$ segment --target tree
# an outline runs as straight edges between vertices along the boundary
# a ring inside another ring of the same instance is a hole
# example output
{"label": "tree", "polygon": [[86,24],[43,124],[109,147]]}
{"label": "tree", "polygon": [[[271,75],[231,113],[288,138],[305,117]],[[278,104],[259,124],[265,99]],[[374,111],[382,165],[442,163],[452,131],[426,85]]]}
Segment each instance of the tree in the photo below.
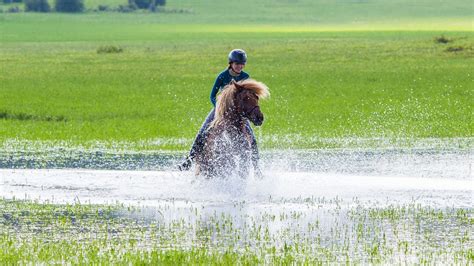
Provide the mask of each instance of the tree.
{"label": "tree", "polygon": [[158,5],[160,6],[164,6],[166,2],[166,0],[131,0],[128,2],[134,2],[138,9],[151,9]]}
{"label": "tree", "polygon": [[50,6],[47,0],[25,0],[25,11],[36,12],[49,12],[50,10]]}
{"label": "tree", "polygon": [[84,5],[83,0],[56,0],[55,8],[57,12],[67,12],[71,13],[82,12],[84,9]]}

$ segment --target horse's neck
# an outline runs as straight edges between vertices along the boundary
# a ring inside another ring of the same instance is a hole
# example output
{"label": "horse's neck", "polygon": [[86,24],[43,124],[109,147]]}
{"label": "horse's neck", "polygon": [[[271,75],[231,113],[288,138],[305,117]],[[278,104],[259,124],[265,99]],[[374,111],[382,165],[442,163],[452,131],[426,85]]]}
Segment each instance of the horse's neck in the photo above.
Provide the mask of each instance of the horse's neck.
{"label": "horse's neck", "polygon": [[216,119],[219,121],[214,125],[219,129],[215,129],[218,131],[216,132],[221,132],[226,131],[230,133],[240,133],[245,132],[245,124],[246,126],[247,119],[240,115],[239,112],[232,108],[228,108],[223,114],[223,115],[220,119]]}
{"label": "horse's neck", "polygon": [[227,119],[225,119],[224,126],[225,130],[229,131],[233,131],[240,132],[244,131],[244,128],[246,123],[245,118],[244,118],[240,116],[233,116],[235,117],[230,117]]}

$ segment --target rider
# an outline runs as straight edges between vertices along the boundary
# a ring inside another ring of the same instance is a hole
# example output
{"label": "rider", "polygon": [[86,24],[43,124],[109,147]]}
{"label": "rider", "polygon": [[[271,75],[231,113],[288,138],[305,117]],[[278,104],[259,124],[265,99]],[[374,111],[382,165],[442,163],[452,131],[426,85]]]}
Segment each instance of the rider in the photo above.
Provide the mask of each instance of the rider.
{"label": "rider", "polygon": [[[202,150],[204,144],[205,132],[209,124],[213,121],[215,113],[216,99],[217,93],[220,91],[233,80],[238,81],[244,80],[249,78],[249,74],[243,71],[244,68],[247,61],[247,56],[245,51],[241,49],[233,49],[228,56],[228,67],[218,75],[212,88],[210,98],[213,108],[208,115],[201,128],[197,134],[189,154],[183,162],[178,165],[179,171],[187,170],[191,167],[192,161],[196,154]],[[247,120],[247,129],[252,137],[252,146],[254,162],[258,162],[258,151],[254,134],[249,122]]]}

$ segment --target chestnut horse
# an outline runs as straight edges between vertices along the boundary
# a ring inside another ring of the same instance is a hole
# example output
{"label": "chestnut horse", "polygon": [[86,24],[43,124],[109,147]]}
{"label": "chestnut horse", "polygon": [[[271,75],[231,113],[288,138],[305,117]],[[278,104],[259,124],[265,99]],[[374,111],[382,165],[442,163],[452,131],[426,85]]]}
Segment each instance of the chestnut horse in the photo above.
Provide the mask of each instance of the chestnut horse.
{"label": "chestnut horse", "polygon": [[250,170],[253,166],[254,172],[259,171],[258,166],[258,155],[253,157],[252,144],[252,137],[247,125],[248,121],[252,122],[256,126],[262,125],[264,118],[259,106],[259,100],[269,96],[269,92],[268,88],[265,84],[251,79],[247,79],[239,82],[232,82],[224,88],[218,99],[215,113],[215,117],[206,131],[206,135],[202,151],[197,153],[195,158],[196,166],[196,174],[208,177],[226,177],[232,175],[237,175],[242,177],[246,177],[250,174]]}

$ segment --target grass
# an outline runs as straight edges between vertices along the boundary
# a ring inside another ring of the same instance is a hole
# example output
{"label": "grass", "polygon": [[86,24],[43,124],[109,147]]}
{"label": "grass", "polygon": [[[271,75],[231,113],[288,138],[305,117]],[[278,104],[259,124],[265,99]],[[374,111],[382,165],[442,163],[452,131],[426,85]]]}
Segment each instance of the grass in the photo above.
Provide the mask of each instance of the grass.
{"label": "grass", "polygon": [[383,207],[362,204],[356,200],[348,204],[354,206],[347,210],[342,200],[306,199],[294,199],[291,204],[299,204],[299,208],[281,209],[277,213],[272,210],[249,214],[245,211],[248,207],[246,202],[235,202],[232,207],[226,207],[227,211],[212,211],[212,207],[197,207],[187,203],[185,207],[177,207],[171,202],[155,209],[117,205],[94,205],[86,204],[58,205],[28,201],[0,200],[3,212],[0,218],[0,263],[5,264],[29,263],[96,264],[106,263],[121,264],[163,263],[246,264],[272,264],[303,263],[318,264],[331,262],[348,263],[443,263],[468,264],[473,262],[472,240],[469,231],[473,224],[472,209],[434,209],[416,204],[394,205]]}
{"label": "grass", "polygon": [[[231,48],[241,47],[249,52],[249,62],[246,69],[254,78],[269,84],[273,97],[261,104],[267,121],[256,133],[262,148],[306,148],[337,147],[333,140],[365,141],[376,147],[386,139],[461,139],[464,146],[472,147],[472,63],[473,55],[472,6],[468,0],[443,1],[371,0],[358,1],[290,0],[240,1],[238,5],[224,1],[169,1],[163,13],[138,12],[129,14],[91,12],[100,4],[115,7],[126,2],[85,0],[88,12],[84,14],[68,14],[0,13],[0,141],[7,157],[31,149],[37,149],[65,161],[69,151],[61,147],[94,147],[103,152],[107,145],[130,151],[187,149],[210,107],[208,95],[215,77],[226,65],[226,54]],[[381,206],[377,203],[366,205],[356,201],[345,204],[339,200],[299,199],[287,202],[267,201],[274,209],[254,212],[248,203],[236,201],[223,212],[194,204],[174,205],[174,200],[154,209],[121,205],[57,204],[0,199],[0,264],[249,264],[325,264],[329,262],[352,264],[472,264],[474,260],[472,230],[474,214],[472,208],[454,208],[438,209],[414,204]],[[0,4],[1,11],[14,6]],[[287,203],[300,208],[282,208]],[[56,154],[50,150],[58,147],[61,152]]]}
{"label": "grass", "polygon": [[[210,88],[217,74],[226,67],[226,54],[231,48],[239,47],[249,51],[249,63],[246,69],[253,77],[269,85],[273,96],[261,105],[268,119],[257,134],[263,148],[321,148],[318,142],[299,141],[283,144],[264,139],[282,139],[297,135],[300,139],[363,138],[472,138],[471,108],[470,69],[473,54],[473,40],[468,2],[459,0],[431,2],[419,1],[351,1],[334,3],[330,1],[260,1],[256,3],[246,0],[233,8],[233,20],[222,14],[222,10],[229,10],[228,3],[220,1],[202,1],[198,4],[183,0],[168,3],[167,8],[193,10],[189,13],[134,13],[36,14],[32,13],[0,14],[1,30],[0,62],[2,67],[0,98],[0,141],[5,143],[13,141],[68,142],[70,146],[86,146],[90,143],[128,142],[133,149],[159,149],[174,150],[187,149],[211,106],[208,99]],[[151,144],[161,139],[178,139],[165,145]],[[85,1],[89,9],[100,3],[92,1]],[[118,53],[109,53],[110,47],[117,48]]]}
{"label": "grass", "polygon": [[[10,139],[71,141],[73,146],[92,141],[124,141],[135,143],[145,140],[165,138],[191,139],[210,108],[207,97],[216,74],[225,67],[225,54],[233,47],[243,47],[249,52],[250,60],[247,69],[253,77],[269,84],[273,94],[272,100],[263,103],[268,119],[259,136],[283,137],[298,134],[304,137],[337,138],[359,137],[436,138],[472,137],[472,125],[468,122],[470,115],[469,64],[472,59],[472,29],[466,0],[434,3],[395,1],[361,1],[334,3],[323,1],[302,1],[297,4],[290,1],[262,1],[251,5],[245,2],[234,8],[236,24],[232,25],[219,11],[228,9],[226,3],[207,1],[194,4],[188,1],[174,1],[167,7],[194,9],[192,14],[145,14],[89,13],[77,15],[65,14],[1,14],[2,45],[0,51],[2,67],[9,74],[0,76],[2,87],[0,94],[0,140]],[[116,54],[98,53],[104,47],[118,47],[121,52]],[[313,148],[319,144],[294,143],[296,147]],[[160,148],[179,149],[184,147],[172,145]],[[435,39],[449,40],[449,47]]]}
{"label": "grass", "polygon": [[[283,136],[297,134],[307,137],[317,136],[323,138],[367,137],[446,138],[472,136],[472,124],[468,123],[471,112],[470,67],[473,37],[472,32],[450,32],[444,34],[453,41],[448,45],[467,47],[454,53],[446,51],[447,45],[432,41],[440,32],[398,32],[384,31],[368,32],[273,31],[264,25],[250,32],[232,33],[227,26],[215,26],[213,31],[199,32],[196,28],[186,29],[185,25],[170,30],[162,25],[101,25],[96,21],[78,23],[73,31],[67,31],[67,25],[77,19],[73,16],[60,16],[65,22],[63,28],[52,27],[58,18],[44,17],[44,25],[36,29],[38,35],[24,34],[13,35],[17,28],[20,33],[38,19],[28,15],[28,21],[20,22],[20,17],[10,18],[4,26],[8,29],[0,50],[2,66],[9,73],[0,77],[2,85],[0,101],[0,139],[55,140],[68,140],[79,145],[88,141],[126,141],[134,143],[155,138],[192,138],[210,108],[208,94],[216,74],[224,68],[226,52],[234,47],[242,47],[249,52],[249,63],[246,69],[253,77],[268,84],[272,93],[271,99],[261,105],[268,118],[262,129],[256,131],[261,136]],[[105,46],[118,46],[124,51],[117,54],[98,54],[97,50]],[[103,30],[87,32],[90,22]],[[170,149],[184,148],[174,145],[163,148]],[[307,143],[298,146],[308,148]]]}
{"label": "grass", "polygon": [[[402,25],[406,23],[419,26],[422,21],[426,26],[435,22],[439,26],[446,27],[453,22],[452,26],[464,22],[466,29],[470,29],[470,22],[472,8],[468,0],[416,0],[412,1],[408,0],[359,0],[339,1],[317,0],[264,0],[260,1],[242,0],[238,5],[229,2],[212,0],[204,0],[197,2],[189,0],[167,1],[165,11],[182,10],[187,12],[177,14],[164,12],[153,16],[145,17],[141,14],[132,17],[139,18],[139,21],[153,21],[161,23],[196,24],[250,24],[285,25],[311,24],[322,25],[326,24],[339,25],[343,24],[352,26],[381,24],[386,25]],[[112,8],[128,4],[126,0],[84,0],[87,10],[97,9],[99,5],[106,5]],[[54,1],[50,1],[50,5],[54,7]],[[438,29],[433,24],[431,29]],[[101,13],[99,17],[105,17]],[[137,22],[136,18],[133,22]],[[13,6],[18,4],[8,5]]]}

